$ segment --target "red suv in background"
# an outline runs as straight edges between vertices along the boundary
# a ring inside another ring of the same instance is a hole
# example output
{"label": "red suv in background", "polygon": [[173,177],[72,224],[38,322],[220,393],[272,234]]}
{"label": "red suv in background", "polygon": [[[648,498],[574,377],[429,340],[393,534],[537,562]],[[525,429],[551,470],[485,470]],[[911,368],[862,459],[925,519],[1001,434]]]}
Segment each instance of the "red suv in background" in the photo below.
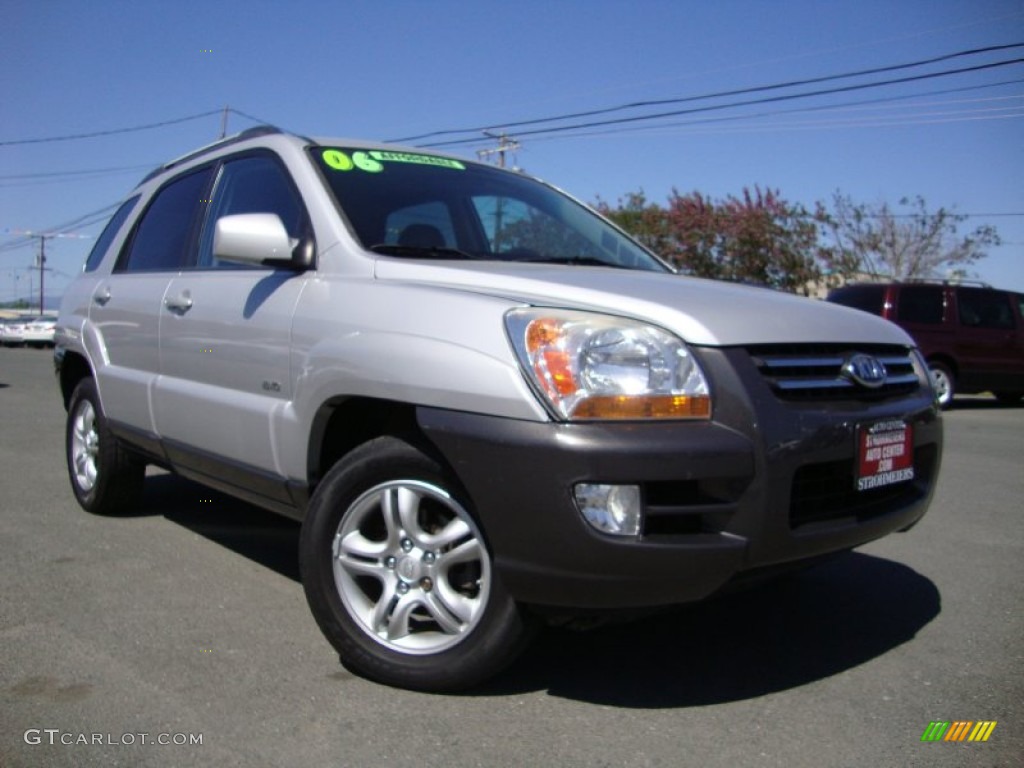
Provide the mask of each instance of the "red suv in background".
{"label": "red suv in background", "polygon": [[928,362],[939,401],[943,407],[948,406],[956,393],[976,393],[990,391],[1002,402],[1016,403],[1024,396],[1024,294],[996,289],[984,284],[921,282],[851,284],[831,291],[826,300],[880,315],[901,326],[914,338]]}

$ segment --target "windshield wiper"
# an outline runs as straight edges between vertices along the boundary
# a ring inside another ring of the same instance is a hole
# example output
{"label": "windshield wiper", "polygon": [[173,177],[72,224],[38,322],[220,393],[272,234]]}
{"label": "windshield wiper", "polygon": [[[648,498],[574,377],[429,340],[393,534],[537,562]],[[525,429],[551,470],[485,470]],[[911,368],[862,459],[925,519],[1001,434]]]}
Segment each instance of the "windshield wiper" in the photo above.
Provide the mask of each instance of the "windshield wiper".
{"label": "windshield wiper", "polygon": [[370,246],[369,250],[379,254],[416,258],[457,259],[475,259],[473,255],[455,248],[434,246],[416,246],[380,243]]}
{"label": "windshield wiper", "polygon": [[589,266],[599,266],[617,268],[625,268],[624,265],[613,263],[589,256],[542,256],[535,258],[525,259],[523,260],[532,263],[559,264]]}

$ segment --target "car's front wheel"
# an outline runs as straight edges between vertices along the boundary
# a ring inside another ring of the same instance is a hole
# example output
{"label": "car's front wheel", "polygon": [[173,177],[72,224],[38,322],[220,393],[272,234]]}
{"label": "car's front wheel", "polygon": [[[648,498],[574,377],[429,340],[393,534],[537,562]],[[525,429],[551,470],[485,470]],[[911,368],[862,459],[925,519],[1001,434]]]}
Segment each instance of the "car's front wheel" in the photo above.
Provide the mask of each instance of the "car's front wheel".
{"label": "car's front wheel", "polygon": [[108,428],[94,381],[85,378],[77,386],[70,400],[66,428],[66,454],[70,480],[75,497],[81,506],[88,511],[99,514],[116,514],[129,509],[140,499],[146,463],[120,445]]}
{"label": "car's front wheel", "polygon": [[936,361],[928,362],[932,384],[936,394],[936,400],[941,408],[948,408],[952,403],[955,392],[955,376],[946,364]]}
{"label": "car's front wheel", "polygon": [[516,656],[530,636],[531,622],[504,590],[495,571],[483,533],[453,479],[436,460],[406,442],[391,436],[374,439],[351,452],[329,471],[314,493],[302,530],[300,552],[303,585],[314,616],[346,667],[371,679],[404,688],[433,691],[466,689],[497,673]]}

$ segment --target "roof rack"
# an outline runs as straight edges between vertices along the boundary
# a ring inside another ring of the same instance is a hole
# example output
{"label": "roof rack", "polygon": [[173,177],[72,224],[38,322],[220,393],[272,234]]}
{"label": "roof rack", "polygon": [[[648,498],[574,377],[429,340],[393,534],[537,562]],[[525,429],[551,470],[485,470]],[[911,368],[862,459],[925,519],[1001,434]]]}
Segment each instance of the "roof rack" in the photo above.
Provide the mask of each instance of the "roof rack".
{"label": "roof rack", "polygon": [[260,136],[285,133],[281,129],[271,125],[259,125],[244,130],[238,133],[218,140],[172,160],[156,168],[144,177],[137,186],[144,184],[158,175],[169,169],[219,148]]}
{"label": "roof rack", "polygon": [[877,278],[853,280],[843,283],[842,287],[853,285],[914,284],[928,284],[950,286],[965,285],[986,288],[992,288],[992,284],[979,280],[952,278],[912,278],[898,279],[888,276],[878,276]]}
{"label": "roof rack", "polygon": [[971,285],[986,288],[992,288],[992,285],[980,280],[957,278],[909,278],[900,282],[911,283],[938,284],[943,285]]}

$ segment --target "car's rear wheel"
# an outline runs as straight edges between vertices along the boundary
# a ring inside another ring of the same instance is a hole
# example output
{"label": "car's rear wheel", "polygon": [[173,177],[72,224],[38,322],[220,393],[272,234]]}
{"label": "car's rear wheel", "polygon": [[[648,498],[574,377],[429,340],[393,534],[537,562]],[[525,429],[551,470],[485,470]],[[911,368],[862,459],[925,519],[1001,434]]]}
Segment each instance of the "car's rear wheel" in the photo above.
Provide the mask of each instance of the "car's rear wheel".
{"label": "car's rear wheel", "polygon": [[115,514],[123,512],[135,505],[140,498],[145,471],[145,462],[122,447],[109,429],[100,402],[94,380],[85,378],[76,387],[69,403],[66,431],[66,454],[70,480],[75,497],[81,506],[88,511],[99,514]]}
{"label": "car's rear wheel", "polygon": [[955,378],[951,370],[946,364],[936,361],[928,362],[932,384],[936,394],[936,398],[938,403],[941,408],[948,408],[952,403],[955,392]]}
{"label": "car's rear wheel", "polygon": [[300,558],[304,589],[316,620],[347,668],[382,683],[419,690],[447,691],[468,688],[493,675],[511,661],[529,639],[531,622],[504,590],[496,574],[484,536],[455,482],[437,461],[401,439],[382,436],[355,449],[328,472],[314,494],[301,535]]}

